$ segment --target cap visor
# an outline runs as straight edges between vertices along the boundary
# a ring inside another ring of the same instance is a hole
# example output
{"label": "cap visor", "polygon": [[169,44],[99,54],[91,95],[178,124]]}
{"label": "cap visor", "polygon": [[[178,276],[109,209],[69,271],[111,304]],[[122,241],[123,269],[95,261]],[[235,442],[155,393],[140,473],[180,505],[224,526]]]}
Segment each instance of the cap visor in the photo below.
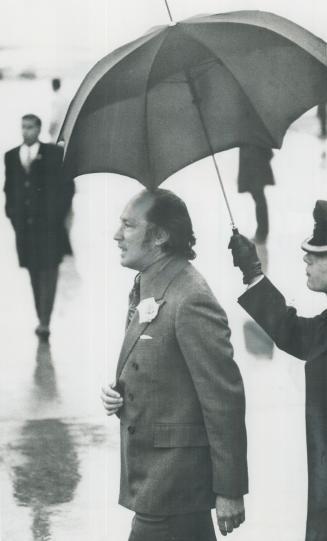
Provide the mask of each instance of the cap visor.
{"label": "cap visor", "polygon": [[312,241],[313,237],[314,236],[308,237],[310,238],[305,239],[301,245],[301,249],[307,252],[318,253],[320,253],[327,252],[327,245],[323,245],[319,246],[309,243]]}

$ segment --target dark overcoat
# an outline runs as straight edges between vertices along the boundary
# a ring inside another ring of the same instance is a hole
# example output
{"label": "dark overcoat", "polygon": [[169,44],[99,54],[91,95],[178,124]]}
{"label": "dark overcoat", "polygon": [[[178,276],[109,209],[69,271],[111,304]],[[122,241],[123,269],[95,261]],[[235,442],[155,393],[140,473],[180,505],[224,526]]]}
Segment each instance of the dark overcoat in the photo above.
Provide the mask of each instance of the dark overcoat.
{"label": "dark overcoat", "polygon": [[272,185],[275,183],[273,173],[270,162],[273,156],[272,150],[269,148],[265,148],[252,145],[245,145],[240,147],[239,160],[238,183],[238,190],[240,193],[247,192],[252,192],[262,190],[265,185]]}
{"label": "dark overcoat", "polygon": [[189,262],[174,257],[156,277],[147,296],[155,299],[160,310],[150,322],[140,323],[138,310],[136,311],[126,333],[117,368],[117,385],[124,398],[124,407],[120,410],[121,432],[121,465],[120,504],[137,512],[158,515],[180,514],[208,510],[215,505],[215,494],[236,498],[247,492],[247,475],[244,389],[239,369],[233,359],[233,351],[230,341],[230,332],[225,314],[202,277]]}
{"label": "dark overcoat", "polygon": [[20,265],[32,269],[41,270],[57,266],[64,255],[72,253],[67,233],[64,224],[65,218],[70,208],[74,190],[73,181],[64,180],[62,169],[63,150],[56,145],[40,143],[38,155],[31,165],[29,173],[27,173],[21,163],[18,146],[5,154],[5,181],[4,188],[6,199],[5,213],[11,221],[15,231],[17,251]]}
{"label": "dark overcoat", "polygon": [[268,279],[266,277],[256,285],[248,289],[238,300],[241,305],[271,337],[279,348],[300,359],[307,361],[305,366],[306,386],[306,420],[308,467],[308,507],[306,541],[326,541],[327,537],[327,310],[315,317],[311,318],[299,317],[295,309],[287,306],[284,298]]}

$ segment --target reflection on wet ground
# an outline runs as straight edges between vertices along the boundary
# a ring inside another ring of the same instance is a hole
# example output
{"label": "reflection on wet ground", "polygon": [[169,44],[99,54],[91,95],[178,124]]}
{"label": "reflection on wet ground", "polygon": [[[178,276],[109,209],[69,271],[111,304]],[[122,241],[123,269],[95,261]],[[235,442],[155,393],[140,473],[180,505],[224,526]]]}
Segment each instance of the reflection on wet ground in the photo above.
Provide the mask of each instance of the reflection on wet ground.
{"label": "reflection on wet ground", "polygon": [[[32,525],[33,540],[38,541],[46,541],[51,539],[51,506],[71,501],[74,496],[75,489],[80,479],[79,463],[73,439],[66,424],[59,419],[45,419],[29,420],[23,425],[17,440],[11,445],[11,452],[15,454],[19,464],[13,466],[13,490],[15,499],[19,505],[29,507],[33,514]],[[58,400],[58,394],[55,371],[51,357],[50,344],[41,340],[38,344],[36,358],[36,365],[34,373],[34,399],[42,408],[42,402],[50,402]]]}
{"label": "reflection on wet ground", "polygon": [[73,440],[65,423],[58,419],[28,420],[22,428],[19,439],[12,445],[12,451],[19,455],[21,463],[13,468],[13,482],[14,496],[19,505],[28,506],[33,510],[33,524],[32,529],[35,540],[50,539],[50,526],[51,506],[71,501],[80,478],[78,459]]}
{"label": "reflection on wet ground", "polygon": [[263,356],[272,359],[273,355],[273,351],[274,345],[270,338],[262,329],[257,323],[251,320],[244,323],[243,328],[246,349],[248,353],[259,357]]}
{"label": "reflection on wet ground", "polygon": [[[0,478],[4,480],[3,486],[9,485],[12,497],[5,493],[2,504],[2,513],[6,513],[19,517],[16,524],[12,524],[12,520],[2,526],[0,538],[10,541],[54,541],[75,539],[74,535],[79,532],[79,539],[92,539],[90,531],[91,525],[88,519],[84,534],[80,525],[75,523],[73,508],[81,498],[89,497],[88,492],[99,479],[99,472],[94,479],[87,479],[86,471],[95,467],[89,464],[94,461],[97,468],[104,468],[114,449],[117,457],[117,437],[112,438],[106,426],[93,420],[64,418],[57,417],[61,400],[57,382],[57,376],[49,342],[38,341],[32,385],[28,394],[29,406],[28,412],[34,413],[36,418],[29,418],[21,422],[2,423],[4,429],[0,443]],[[29,512],[24,526],[22,516],[12,510],[12,504]],[[104,501],[105,483],[99,489],[98,499]],[[91,527],[96,539],[101,539],[101,534],[95,526]],[[106,517],[103,516],[101,528],[102,532],[106,531]],[[82,505],[76,514],[82,514],[87,506]],[[113,483],[118,485],[118,480],[112,475]],[[118,463],[115,468],[118,476]],[[115,466],[115,457],[111,462]],[[49,418],[44,417],[49,412]]]}
{"label": "reflection on wet ground", "polygon": [[36,366],[34,372],[34,380],[35,384],[34,395],[36,400],[48,402],[58,398],[58,394],[56,378],[54,366],[52,360],[50,346],[49,342],[44,342],[40,340],[37,348],[36,361]]}

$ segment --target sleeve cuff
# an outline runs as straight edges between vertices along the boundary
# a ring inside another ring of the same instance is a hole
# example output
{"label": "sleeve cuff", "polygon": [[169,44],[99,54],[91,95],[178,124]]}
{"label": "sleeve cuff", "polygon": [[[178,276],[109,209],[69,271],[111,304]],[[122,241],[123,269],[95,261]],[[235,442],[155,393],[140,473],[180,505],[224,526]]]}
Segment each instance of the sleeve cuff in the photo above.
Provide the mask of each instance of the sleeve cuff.
{"label": "sleeve cuff", "polygon": [[247,290],[253,287],[257,284],[264,278],[264,274],[262,274],[254,278],[252,282],[248,285]]}

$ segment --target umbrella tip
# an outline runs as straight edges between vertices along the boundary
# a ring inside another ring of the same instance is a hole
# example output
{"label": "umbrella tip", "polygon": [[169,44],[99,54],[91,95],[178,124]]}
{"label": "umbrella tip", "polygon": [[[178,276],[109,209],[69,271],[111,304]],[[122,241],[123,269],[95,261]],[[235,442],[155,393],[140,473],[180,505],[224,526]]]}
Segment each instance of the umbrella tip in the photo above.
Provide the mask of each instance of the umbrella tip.
{"label": "umbrella tip", "polygon": [[178,23],[176,21],[170,21],[169,26],[174,26]]}

